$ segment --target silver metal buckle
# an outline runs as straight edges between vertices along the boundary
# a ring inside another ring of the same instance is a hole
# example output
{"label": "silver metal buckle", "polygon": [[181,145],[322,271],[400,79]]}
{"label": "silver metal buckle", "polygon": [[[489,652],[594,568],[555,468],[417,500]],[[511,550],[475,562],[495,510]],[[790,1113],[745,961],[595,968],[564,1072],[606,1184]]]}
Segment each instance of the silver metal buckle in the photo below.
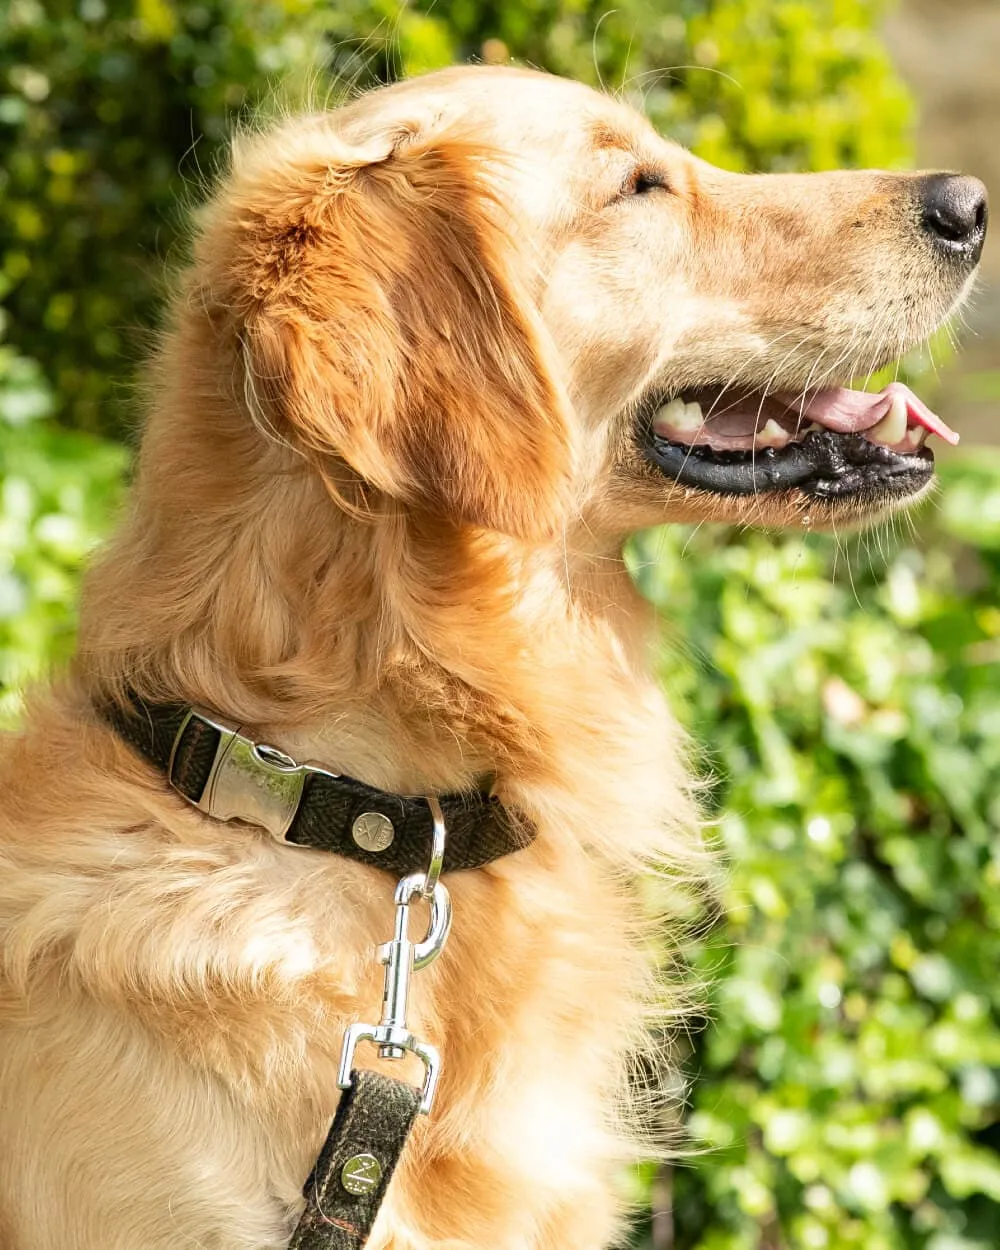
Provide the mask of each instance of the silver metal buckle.
{"label": "silver metal buckle", "polygon": [[219,735],[218,747],[201,796],[198,800],[183,797],[211,817],[221,820],[238,819],[265,828],[276,840],[283,841],[299,808],[306,779],[311,774],[337,775],[316,765],[299,763],[275,747],[254,742],[240,733],[240,726],[231,725],[198,708],[191,708],[175,735],[167,770],[168,779],[176,790],[173,773],[177,750],[190,721],[195,718],[216,730]]}

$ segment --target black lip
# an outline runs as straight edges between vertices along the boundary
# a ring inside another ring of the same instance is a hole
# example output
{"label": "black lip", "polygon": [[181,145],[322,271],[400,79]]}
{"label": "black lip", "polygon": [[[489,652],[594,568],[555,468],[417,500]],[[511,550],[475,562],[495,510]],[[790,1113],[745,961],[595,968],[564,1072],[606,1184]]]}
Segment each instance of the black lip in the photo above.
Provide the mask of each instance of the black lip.
{"label": "black lip", "polygon": [[643,446],[644,454],[661,472],[681,484],[723,495],[754,495],[796,489],[817,499],[834,500],[872,495],[884,500],[887,495],[904,496],[918,492],[933,474],[934,456],[926,447],[905,455],[869,441],[858,434],[838,434],[827,430],[810,432],[805,438],[782,449],[726,452],[667,441],[649,429]]}

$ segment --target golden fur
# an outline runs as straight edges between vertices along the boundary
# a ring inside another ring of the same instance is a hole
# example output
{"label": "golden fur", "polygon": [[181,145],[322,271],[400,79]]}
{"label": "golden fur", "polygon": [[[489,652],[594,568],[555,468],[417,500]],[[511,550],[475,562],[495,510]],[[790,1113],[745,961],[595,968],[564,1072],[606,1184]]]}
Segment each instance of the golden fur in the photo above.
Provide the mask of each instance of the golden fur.
{"label": "golden fur", "polygon": [[[0,762],[0,1238],[4,1250],[259,1250],[284,1246],[301,1204],[300,1192],[337,1102],[335,1071],[344,1026],[377,1010],[382,979],[371,953],[391,928],[391,882],[378,872],[204,818],[96,719],[92,703],[125,690],[212,707],[291,753],[398,792],[454,791],[495,773],[498,793],[536,820],[538,841],[522,853],[451,880],[456,922],[445,956],[414,979],[412,1027],[443,1050],[444,1076],[435,1115],[419,1125],[370,1242],[374,1250],[598,1250],[621,1228],[612,1174],[634,1147],[617,1114],[626,1054],[640,1041],[650,981],[632,882],[640,868],[695,879],[707,870],[675,728],[652,673],[653,620],[628,579],[619,551],[629,531],[672,518],[795,521],[805,502],[793,496],[729,501],[672,486],[637,454],[631,430],[633,401],[654,380],[729,376],[804,384],[819,370],[874,366],[931,330],[960,294],[922,254],[907,213],[906,176],[874,174],[755,178],[721,173],[666,142],[626,106],[561,79],[484,67],[435,74],[235,144],[231,170],[200,217],[194,255],[152,371],[148,417],[129,513],[86,580],[78,658],[70,678],[35,700]],[[618,193],[638,160],[668,171],[671,189],[628,201]]]}

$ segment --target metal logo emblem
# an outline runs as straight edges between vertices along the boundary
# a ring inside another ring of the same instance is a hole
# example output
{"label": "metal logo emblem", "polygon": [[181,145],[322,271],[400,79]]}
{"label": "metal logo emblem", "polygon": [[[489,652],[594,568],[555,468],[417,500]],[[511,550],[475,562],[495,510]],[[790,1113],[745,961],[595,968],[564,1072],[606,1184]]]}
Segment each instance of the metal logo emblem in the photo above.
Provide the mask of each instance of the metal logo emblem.
{"label": "metal logo emblem", "polygon": [[380,853],[390,846],[394,838],[394,828],[392,822],[383,814],[369,811],[361,814],[354,820],[352,827],[352,838],[359,847],[371,853]]}
{"label": "metal logo emblem", "polygon": [[341,1174],[341,1183],[347,1192],[355,1196],[363,1196],[371,1192],[380,1182],[382,1175],[382,1167],[374,1155],[364,1153],[352,1157],[344,1164]]}

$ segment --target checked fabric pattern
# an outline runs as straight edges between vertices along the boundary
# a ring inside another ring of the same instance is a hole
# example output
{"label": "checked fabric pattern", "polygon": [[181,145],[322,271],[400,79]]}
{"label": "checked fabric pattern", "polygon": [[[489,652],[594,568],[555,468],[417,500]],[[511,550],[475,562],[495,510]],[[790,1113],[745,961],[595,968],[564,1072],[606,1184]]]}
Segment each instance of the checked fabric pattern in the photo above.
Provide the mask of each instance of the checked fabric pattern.
{"label": "checked fabric pattern", "polygon": [[[433,818],[426,800],[382,791],[353,778],[316,773],[307,777],[299,809],[284,839],[291,844],[335,853],[401,877],[427,868],[432,844]],[[536,834],[528,820],[481,790],[467,794],[442,795],[439,799],[447,832],[443,872],[475,869],[531,844]],[[190,708],[183,704],[148,704],[134,696],[126,709],[112,704],[102,709],[102,715],[135,750],[166,774],[176,736]],[[195,716],[190,719],[175,752],[171,782],[192,803],[200,799],[211,772],[220,739],[218,730]],[[364,812],[378,812],[393,822],[394,841],[381,852],[366,851],[354,841],[351,830],[355,819]]]}

